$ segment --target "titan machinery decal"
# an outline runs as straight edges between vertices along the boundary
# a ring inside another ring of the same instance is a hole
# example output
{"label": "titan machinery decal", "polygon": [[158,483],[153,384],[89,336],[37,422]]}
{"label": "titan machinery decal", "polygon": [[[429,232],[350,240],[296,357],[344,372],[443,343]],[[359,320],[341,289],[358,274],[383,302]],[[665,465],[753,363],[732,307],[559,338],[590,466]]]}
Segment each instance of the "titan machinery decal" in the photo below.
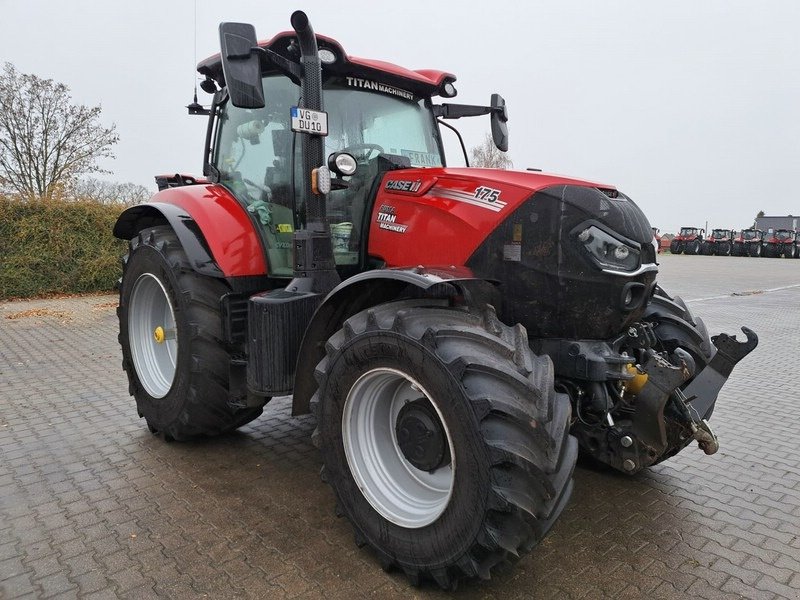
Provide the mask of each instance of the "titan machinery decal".
{"label": "titan machinery decal", "polygon": [[410,180],[388,180],[385,185],[385,191],[414,193],[418,192],[421,186],[421,180],[412,181]]}
{"label": "titan machinery decal", "polygon": [[376,221],[380,229],[403,234],[409,226],[405,224],[396,223],[397,216],[395,213],[395,207],[393,206],[384,204],[380,206]]}
{"label": "titan machinery decal", "polygon": [[501,191],[496,189],[483,186],[478,186],[472,193],[453,190],[448,188],[436,187],[431,190],[432,194],[443,198],[473,205],[496,212],[500,212],[507,204],[500,199]]}
{"label": "titan machinery decal", "polygon": [[408,91],[381,83],[369,80],[349,76],[346,77],[347,85],[356,88],[376,91],[391,95],[397,96],[409,100],[414,100],[414,94]]}

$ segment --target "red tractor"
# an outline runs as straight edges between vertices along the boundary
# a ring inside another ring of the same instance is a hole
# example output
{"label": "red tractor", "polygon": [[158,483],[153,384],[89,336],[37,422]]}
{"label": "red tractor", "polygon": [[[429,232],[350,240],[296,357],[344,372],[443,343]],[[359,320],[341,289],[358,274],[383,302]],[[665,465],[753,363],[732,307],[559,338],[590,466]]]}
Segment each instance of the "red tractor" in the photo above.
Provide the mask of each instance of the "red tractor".
{"label": "red tractor", "polygon": [[662,237],[660,234],[660,230],[656,227],[652,227],[653,236],[657,254],[661,254],[662,250],[661,246],[662,242]]}
{"label": "red tractor", "polygon": [[762,255],[766,257],[775,258],[785,257],[788,258],[798,258],[798,241],[797,232],[790,229],[778,229],[764,234],[762,245]]}
{"label": "red tractor", "polygon": [[704,242],[701,250],[702,254],[707,255],[729,256],[732,250],[733,240],[736,236],[737,231],[726,229],[714,229],[711,234]]}
{"label": "red tractor", "polygon": [[333,487],[339,511],[352,523],[357,543],[370,546],[384,566],[400,568],[414,582],[431,580],[448,589],[464,578],[488,578],[495,567],[528,552],[542,540],[568,502],[578,450],[628,475],[671,457],[694,440],[710,455],[719,445],[706,421],[731,370],[758,343],[755,334],[744,327],[746,342],[723,333],[710,339],[702,320],[658,286],[652,228],[636,203],[612,186],[540,173],[446,167],[441,135],[445,120],[489,114],[496,147],[507,150],[506,107],[499,94],[486,106],[436,102],[456,95],[453,74],[432,70],[410,70],[381,61],[351,57],[337,41],[314,33],[305,14],[297,11],[291,17],[293,29],[257,43],[253,26],[228,22],[220,25],[221,53],[198,64],[204,90],[214,95],[209,110],[193,102],[189,112],[208,115],[203,180],[181,175],[158,177],[160,190],[149,203],[125,210],[114,227],[115,236],[130,241],[120,288],[119,338],[131,393],[150,430],[168,440],[189,440],[232,430],[257,418],[271,397],[292,394],[293,414],[315,414],[314,441],[322,454],[324,480]]}
{"label": "red tractor", "polygon": [[763,231],[753,228],[741,230],[738,236],[734,237],[730,255],[737,256],[761,256],[761,244],[763,236]]}
{"label": "red tractor", "polygon": [[696,255],[701,253],[703,242],[704,229],[693,227],[682,227],[679,233],[673,239],[670,244],[670,252],[673,254],[679,254],[683,253]]}

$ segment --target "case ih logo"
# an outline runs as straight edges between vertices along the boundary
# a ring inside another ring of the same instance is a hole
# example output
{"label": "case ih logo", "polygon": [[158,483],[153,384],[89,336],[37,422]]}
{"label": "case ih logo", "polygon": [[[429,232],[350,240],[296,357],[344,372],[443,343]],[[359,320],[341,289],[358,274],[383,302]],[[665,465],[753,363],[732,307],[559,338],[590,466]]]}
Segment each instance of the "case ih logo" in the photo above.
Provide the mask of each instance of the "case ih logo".
{"label": "case ih logo", "polygon": [[421,180],[412,181],[408,180],[388,180],[384,188],[388,191],[415,193],[419,191],[421,187]]}

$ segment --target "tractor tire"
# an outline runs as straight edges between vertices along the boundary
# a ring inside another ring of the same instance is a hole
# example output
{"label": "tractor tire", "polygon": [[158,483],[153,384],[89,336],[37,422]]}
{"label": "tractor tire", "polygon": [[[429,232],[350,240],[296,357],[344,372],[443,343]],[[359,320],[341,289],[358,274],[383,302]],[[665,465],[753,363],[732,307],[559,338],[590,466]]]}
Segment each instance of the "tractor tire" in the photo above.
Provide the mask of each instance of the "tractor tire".
{"label": "tractor tire", "polygon": [[700,255],[701,245],[701,241],[695,240],[687,244],[686,249],[686,254],[696,255]]}
{"label": "tractor tire", "polygon": [[708,364],[714,353],[714,347],[711,341],[706,327],[701,318],[695,318],[680,296],[671,297],[658,285],[643,315],[643,321],[653,322],[655,326],[655,333],[663,349],[671,353],[679,346],[690,353],[696,365],[696,373],[700,372]]}
{"label": "tractor tire", "polygon": [[732,247],[730,242],[724,242],[719,245],[718,251],[719,256],[731,256]]}
{"label": "tractor tire", "polygon": [[716,253],[716,246],[709,243],[703,243],[700,247],[699,254],[704,255],[708,255],[708,256],[712,255]]}
{"label": "tractor tire", "polygon": [[168,226],[146,228],[130,241],[128,254],[125,258],[118,312],[123,360],[122,365],[128,376],[129,391],[135,398],[140,416],[145,418],[152,433],[161,433],[167,441],[180,441],[220,434],[237,428],[258,417],[264,409],[244,406],[244,398],[232,398],[229,389],[230,354],[223,340],[223,326],[219,303],[221,296],[230,291],[223,281],[196,273],[191,267],[178,238]]}
{"label": "tractor tire", "polygon": [[315,372],[320,387],[310,403],[318,421],[313,438],[323,457],[323,479],[334,488],[338,513],[351,521],[358,546],[369,544],[385,569],[400,568],[414,585],[431,579],[444,589],[454,589],[463,578],[489,579],[493,567],[514,560],[540,543],[563,509],[571,493],[578,443],[569,433],[571,411],[568,396],[555,392],[551,358],[533,355],[523,326],[509,327],[499,321],[490,306],[483,315],[420,299],[387,303],[355,314],[327,341],[326,354]]}
{"label": "tractor tire", "polygon": [[681,254],[683,251],[683,244],[679,242],[673,240],[670,244],[670,250],[671,254]]}
{"label": "tractor tire", "polygon": [[761,257],[762,255],[762,247],[760,243],[756,244],[751,245],[749,253],[751,257]]}

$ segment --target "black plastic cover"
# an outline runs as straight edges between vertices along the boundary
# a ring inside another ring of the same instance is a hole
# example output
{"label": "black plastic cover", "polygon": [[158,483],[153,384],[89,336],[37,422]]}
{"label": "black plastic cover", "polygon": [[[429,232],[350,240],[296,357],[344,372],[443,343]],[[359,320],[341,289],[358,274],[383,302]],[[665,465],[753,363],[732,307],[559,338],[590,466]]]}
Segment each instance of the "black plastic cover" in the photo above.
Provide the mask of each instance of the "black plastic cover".
{"label": "black plastic cover", "polygon": [[523,323],[531,338],[608,339],[639,319],[655,283],[655,270],[633,276],[614,275],[603,271],[589,259],[575,233],[578,226],[591,221],[640,251],[641,264],[655,263],[655,251],[651,226],[639,207],[624,194],[585,186],[559,185],[537,192],[497,227],[467,262],[477,276],[500,280],[503,299],[498,314],[505,323]]}

